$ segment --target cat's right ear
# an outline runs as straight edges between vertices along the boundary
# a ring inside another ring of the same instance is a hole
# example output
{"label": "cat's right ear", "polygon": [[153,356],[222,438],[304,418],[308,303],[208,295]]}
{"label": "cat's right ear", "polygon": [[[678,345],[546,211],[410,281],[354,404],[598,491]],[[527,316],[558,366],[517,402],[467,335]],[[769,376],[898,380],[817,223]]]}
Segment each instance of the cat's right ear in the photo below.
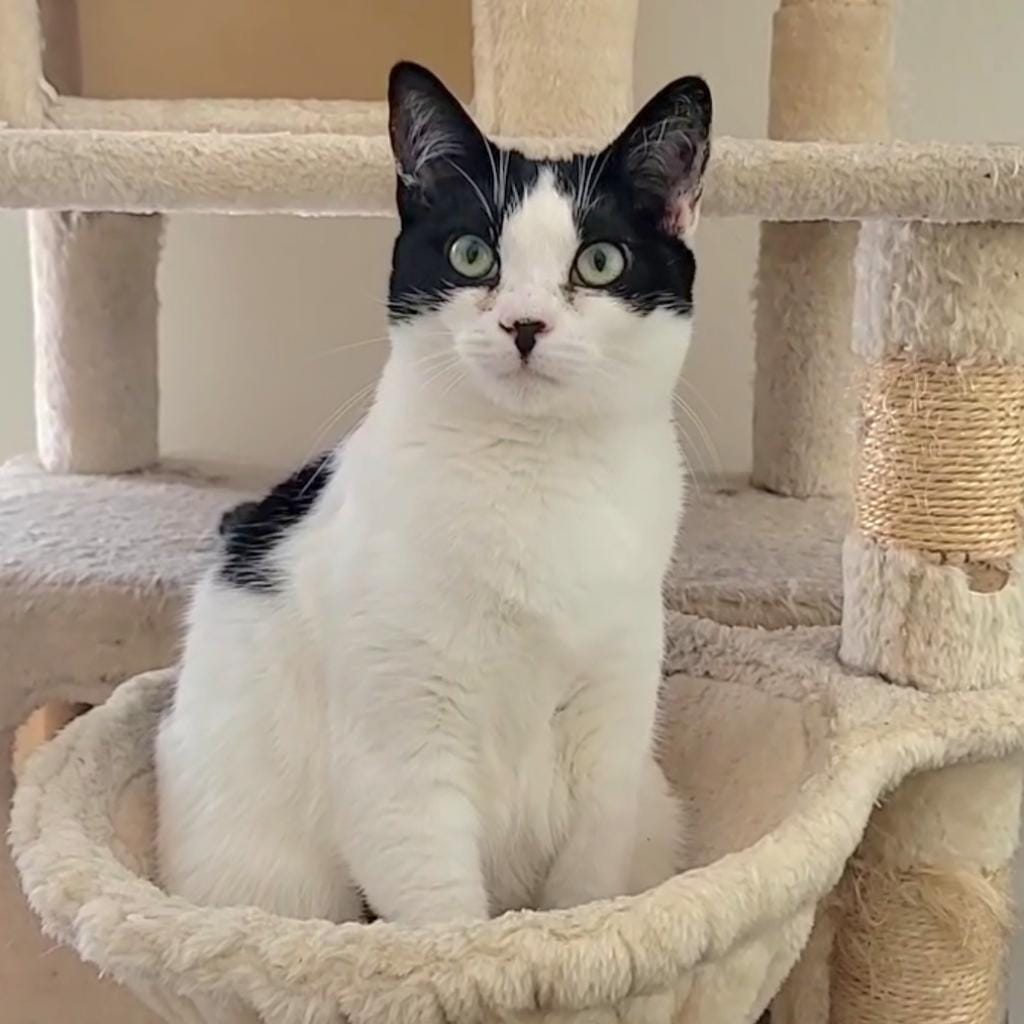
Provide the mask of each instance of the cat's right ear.
{"label": "cat's right ear", "polygon": [[619,155],[639,202],[655,210],[664,230],[687,241],[691,239],[698,222],[704,175],[710,154],[712,118],[712,96],[707,82],[699,76],[686,76],[667,85],[644,106],[610,148]]}
{"label": "cat's right ear", "polygon": [[429,202],[431,193],[446,179],[460,174],[469,175],[468,165],[487,158],[488,142],[460,103],[434,75],[422,66],[409,62],[400,62],[392,69],[389,81],[389,133],[396,166],[400,200],[404,192],[409,199]]}

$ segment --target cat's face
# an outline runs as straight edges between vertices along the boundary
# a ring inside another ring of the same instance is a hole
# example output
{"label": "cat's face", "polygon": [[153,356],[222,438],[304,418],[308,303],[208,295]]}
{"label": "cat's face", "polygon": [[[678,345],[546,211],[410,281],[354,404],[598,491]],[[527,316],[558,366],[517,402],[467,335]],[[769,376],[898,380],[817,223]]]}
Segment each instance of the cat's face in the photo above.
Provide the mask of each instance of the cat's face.
{"label": "cat's face", "polygon": [[496,145],[482,135],[459,104],[427,70],[404,63],[393,69],[390,86],[390,131],[398,172],[397,199],[402,226],[394,250],[388,307],[397,356],[442,396],[467,386],[504,409],[526,416],[583,416],[613,409],[644,409],[664,400],[674,385],[688,346],[695,268],[690,242],[697,221],[703,174],[709,154],[711,96],[704,81],[690,77],[670,84],[645,106],[617,140],[601,153],[556,162],[534,161]]}

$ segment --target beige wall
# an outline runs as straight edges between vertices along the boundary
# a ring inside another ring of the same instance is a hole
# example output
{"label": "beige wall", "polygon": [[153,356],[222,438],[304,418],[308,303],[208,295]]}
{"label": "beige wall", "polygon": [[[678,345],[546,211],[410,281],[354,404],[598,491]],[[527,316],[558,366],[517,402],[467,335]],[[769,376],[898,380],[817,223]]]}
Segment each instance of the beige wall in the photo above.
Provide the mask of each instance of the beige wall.
{"label": "beige wall", "polygon": [[[337,347],[383,336],[382,296],[393,226],[390,222],[182,217],[171,223],[161,280],[164,307],[162,330],[163,431],[166,448],[284,464],[296,461],[338,432],[321,430],[333,412],[375,375],[386,348],[379,341],[342,353]],[[897,130],[906,137],[1024,139],[1019,97],[1024,93],[1024,71],[1015,51],[1024,33],[1024,5],[1018,0],[983,0],[965,20],[961,0],[904,0],[899,23]],[[743,471],[748,465],[752,362],[749,296],[757,229],[752,222],[707,220],[702,226],[697,337],[683,393],[704,422],[712,444],[701,444],[694,433],[693,460],[698,468]],[[716,91],[719,131],[752,136],[763,133],[771,0],[643,0],[637,59],[638,99],[677,73],[699,70],[709,75]],[[31,446],[29,319],[23,224],[19,215],[0,214],[0,456]]]}

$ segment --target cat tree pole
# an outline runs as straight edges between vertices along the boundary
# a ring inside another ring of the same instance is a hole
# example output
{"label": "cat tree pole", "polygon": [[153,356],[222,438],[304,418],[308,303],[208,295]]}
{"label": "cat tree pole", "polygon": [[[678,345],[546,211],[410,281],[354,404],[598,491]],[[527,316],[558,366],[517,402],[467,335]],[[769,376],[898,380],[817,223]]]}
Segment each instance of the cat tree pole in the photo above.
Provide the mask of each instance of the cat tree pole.
{"label": "cat tree pole", "polygon": [[[35,402],[38,456],[44,468],[52,472],[117,473],[149,467],[158,457],[157,345],[157,274],[163,217],[39,210],[29,214],[35,336]],[[0,121],[19,128],[46,127],[50,85],[67,95],[80,91],[80,72],[75,32],[66,20],[74,17],[74,5],[46,4],[41,8],[47,19],[47,40],[61,39],[67,45],[43,47],[36,0],[6,0],[0,7],[0,37],[4,38],[5,59],[0,64]]]}
{"label": "cat tree pole", "polygon": [[[789,496],[836,495],[848,492],[853,452],[850,331],[853,289],[853,262],[860,225],[822,221],[802,223],[767,222],[762,225],[756,295],[756,364],[752,480],[755,486]],[[770,80],[769,137],[777,140],[862,142],[887,140],[892,21],[891,0],[782,0],[774,18]]]}
{"label": "cat tree pole", "polygon": [[[633,54],[631,46],[620,45],[622,40],[634,39],[639,0],[593,0],[586,8],[588,22],[601,27],[598,53],[591,47],[566,46],[576,14],[570,5],[542,0],[521,0],[517,3],[486,3],[474,9],[474,49],[475,113],[482,127],[495,136],[553,138],[573,134],[580,137],[610,140],[632,113]],[[576,83],[572,89],[563,88],[566,82]]]}
{"label": "cat tree pole", "polygon": [[[1024,227],[1005,224],[953,225],[887,222],[865,228],[859,260],[856,348],[868,364],[861,395],[861,434],[855,526],[845,542],[841,659],[854,668],[872,671],[896,685],[937,693],[1021,686],[1024,655],[1021,509],[1024,504],[1024,286],[1018,270],[1024,260]],[[886,1020],[988,1024],[1002,1020],[1009,927],[1009,890],[1020,821],[1023,764],[1015,757],[924,773],[903,784],[873,818],[841,889],[832,982],[834,1024]],[[913,984],[922,975],[936,979],[927,987]]]}

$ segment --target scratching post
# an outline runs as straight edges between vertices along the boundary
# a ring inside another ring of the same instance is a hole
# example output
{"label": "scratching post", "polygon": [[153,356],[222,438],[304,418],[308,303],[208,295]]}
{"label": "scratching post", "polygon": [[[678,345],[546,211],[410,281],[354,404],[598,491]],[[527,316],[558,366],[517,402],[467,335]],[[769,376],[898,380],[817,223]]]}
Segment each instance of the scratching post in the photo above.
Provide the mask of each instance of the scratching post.
{"label": "scratching post", "polygon": [[156,275],[162,234],[162,217],[115,214],[83,214],[43,211],[29,214],[36,346],[36,406],[38,454],[46,469],[57,472],[116,473],[144,468],[156,462],[158,451]]}
{"label": "scratching post", "polygon": [[[756,486],[791,496],[836,495],[848,492],[853,440],[849,428],[853,403],[848,388],[851,369],[850,336],[853,284],[852,264],[857,242],[858,224],[820,223],[765,223],[762,227],[756,292],[756,362],[752,479]],[[864,142],[888,137],[888,88],[892,23],[889,0],[782,0],[774,20],[770,85],[769,136],[779,140]]]}
{"label": "scratching post", "polygon": [[[163,218],[109,213],[73,213],[39,209],[28,214],[34,311],[37,453],[44,468],[55,473],[119,473],[150,467],[158,458],[157,357],[157,275]],[[35,0],[24,0],[32,7],[31,20],[24,10],[18,22],[35,30],[34,93],[41,96],[42,73],[65,94],[80,91],[81,73],[74,5],[48,2],[37,8]],[[44,17],[47,41],[45,69],[40,67],[39,11]]]}
{"label": "scratching post", "polygon": [[[474,71],[476,112],[486,130],[498,135],[570,136],[578,138],[609,139],[630,115],[632,102],[633,50],[638,0],[562,0],[558,4],[543,0],[483,0],[474,5]],[[588,37],[586,45],[570,45],[582,32]]]}
{"label": "scratching post", "polygon": [[1001,1024],[1004,1019],[1006,954],[1012,926],[1009,897],[1021,797],[1021,761],[1016,757],[1008,760],[956,766],[922,774],[904,783],[873,817],[858,852],[851,861],[835,898],[842,915],[832,955],[830,1024],[873,1024],[882,1020],[912,1024]]}
{"label": "scratching post", "polygon": [[[849,666],[878,673],[893,683],[934,693],[1019,687],[1024,659],[1024,587],[1021,580],[1021,506],[1024,501],[1024,288],[1018,269],[1024,256],[1024,228],[1012,225],[877,224],[866,230],[860,264],[856,345],[868,364],[862,387],[861,453],[856,500],[856,526],[845,542],[841,657]],[[876,815],[839,891],[843,912],[834,949],[830,1020],[835,1024],[888,1020],[919,1024],[993,1024],[1002,1020],[1009,916],[1007,890],[1020,819],[1022,763],[1016,758],[935,770],[903,784]]]}
{"label": "scratching post", "polygon": [[39,16],[36,0],[5,0],[0,6],[0,127],[37,127],[42,123],[44,98]]}

